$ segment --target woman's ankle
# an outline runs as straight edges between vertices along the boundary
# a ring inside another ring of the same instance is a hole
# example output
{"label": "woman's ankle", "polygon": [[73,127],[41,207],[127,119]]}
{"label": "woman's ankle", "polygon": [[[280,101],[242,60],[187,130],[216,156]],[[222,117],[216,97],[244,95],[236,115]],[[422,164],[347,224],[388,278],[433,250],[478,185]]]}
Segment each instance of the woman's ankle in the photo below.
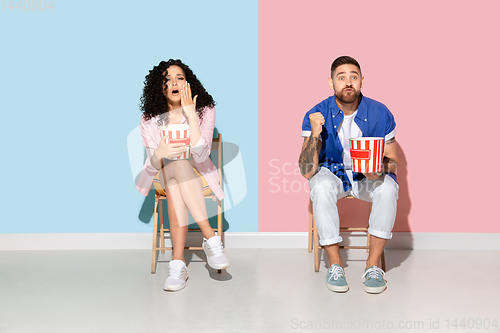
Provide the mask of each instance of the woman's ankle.
{"label": "woman's ankle", "polygon": [[173,255],[172,260],[180,260],[184,262],[185,264],[185,260],[184,255],[181,256]]}
{"label": "woman's ankle", "polygon": [[215,232],[211,228],[208,230],[203,230],[202,233],[204,238],[209,239],[214,236],[215,236]]}
{"label": "woman's ankle", "polygon": [[197,223],[201,231],[204,238],[208,239],[216,235],[213,229],[210,225],[207,219],[203,221]]}

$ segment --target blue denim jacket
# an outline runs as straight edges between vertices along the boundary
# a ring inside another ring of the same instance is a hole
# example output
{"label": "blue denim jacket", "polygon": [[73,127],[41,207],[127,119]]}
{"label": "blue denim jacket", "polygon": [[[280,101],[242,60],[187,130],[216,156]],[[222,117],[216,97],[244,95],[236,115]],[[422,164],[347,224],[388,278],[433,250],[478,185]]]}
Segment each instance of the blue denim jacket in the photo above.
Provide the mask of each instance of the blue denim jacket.
{"label": "blue denim jacket", "polygon": [[[303,120],[302,129],[302,137],[309,137],[311,134],[311,129],[309,117],[311,113],[319,112],[324,116],[325,120],[321,134],[322,146],[319,157],[319,165],[327,168],[338,177],[342,180],[345,191],[349,190],[352,186],[346,174],[342,156],[344,150],[338,135],[338,130],[342,123],[344,114],[338,107],[335,100],[335,96],[330,96],[307,112]],[[377,101],[361,95],[361,100],[354,120],[363,134],[363,137],[383,137],[388,140],[395,136],[395,123],[393,115],[385,105]],[[353,180],[358,181],[365,177],[360,173],[353,173]]]}

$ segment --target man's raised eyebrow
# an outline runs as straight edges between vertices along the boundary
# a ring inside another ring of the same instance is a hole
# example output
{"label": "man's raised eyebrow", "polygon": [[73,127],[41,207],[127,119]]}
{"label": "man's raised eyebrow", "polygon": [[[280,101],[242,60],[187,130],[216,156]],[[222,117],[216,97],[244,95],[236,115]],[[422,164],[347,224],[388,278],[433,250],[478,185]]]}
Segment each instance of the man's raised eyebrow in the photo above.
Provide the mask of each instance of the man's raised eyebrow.
{"label": "man's raised eyebrow", "polygon": [[[358,75],[360,75],[357,71],[353,70],[354,71],[350,71],[350,73],[354,73]],[[340,75],[341,74],[346,74],[346,72],[338,72],[336,76]]]}

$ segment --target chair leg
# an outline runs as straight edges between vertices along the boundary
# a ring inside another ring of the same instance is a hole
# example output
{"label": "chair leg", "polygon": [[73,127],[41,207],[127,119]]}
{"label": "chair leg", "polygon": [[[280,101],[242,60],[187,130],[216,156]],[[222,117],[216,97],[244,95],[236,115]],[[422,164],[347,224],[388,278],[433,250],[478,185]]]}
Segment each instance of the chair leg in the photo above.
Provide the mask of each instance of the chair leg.
{"label": "chair leg", "polygon": [[369,253],[370,243],[371,236],[368,232],[367,230],[367,247],[366,252]]}
{"label": "chair leg", "polygon": [[221,238],[222,244],[224,245],[225,243],[223,227],[222,212],[222,200],[218,200],[218,234]]}
{"label": "chair leg", "polygon": [[313,219],[312,206],[312,202],[313,201],[309,200],[309,222],[308,241],[308,252],[311,252],[313,248],[313,231],[312,233],[313,227]]}
{"label": "chair leg", "polygon": [[152,248],[152,261],[151,274],[155,274],[156,269],[158,250],[157,252],[158,231],[158,198],[155,198],[154,215],[153,241]]}
{"label": "chair leg", "polygon": [[317,229],[315,225],[315,222],[313,217],[313,244],[314,256],[314,260],[315,272],[319,272],[320,265],[319,248],[319,241]]}
{"label": "chair leg", "polygon": [[[224,232],[223,230],[222,215],[222,200],[218,200],[218,234],[221,238],[222,243],[225,248]],[[217,273],[220,274],[222,273],[222,270],[218,269],[220,270],[217,270]]]}
{"label": "chair leg", "polygon": [[[160,234],[160,243],[162,248],[166,247],[165,246],[164,226],[163,211],[163,200],[160,199],[158,205],[159,203],[159,216]],[[161,250],[162,255],[164,252],[165,254],[165,250]]]}

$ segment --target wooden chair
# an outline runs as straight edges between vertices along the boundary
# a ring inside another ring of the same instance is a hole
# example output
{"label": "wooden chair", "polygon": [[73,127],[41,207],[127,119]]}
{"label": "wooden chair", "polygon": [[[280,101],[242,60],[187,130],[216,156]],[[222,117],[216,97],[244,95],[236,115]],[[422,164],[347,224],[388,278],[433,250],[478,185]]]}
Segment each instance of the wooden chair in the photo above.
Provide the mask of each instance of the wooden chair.
{"label": "wooden chair", "polygon": [[[315,272],[319,271],[320,264],[320,260],[319,251],[324,246],[319,245],[319,238],[315,222],[314,217],[312,206],[312,202],[313,201],[309,200],[309,224],[308,247],[308,252],[314,251],[314,262]],[[354,232],[357,231],[365,232],[367,235],[367,246],[345,246],[341,245],[340,248],[351,249],[366,249],[367,252],[369,252],[370,238],[371,236],[368,232],[368,227],[339,227],[340,231]],[[382,250],[381,261],[381,267],[384,271],[386,270],[385,259],[385,254]],[[349,196],[344,197],[350,199],[355,197]],[[370,213],[372,208],[372,204],[370,201]]]}
{"label": "wooden chair", "polygon": [[[166,196],[160,195],[157,191],[155,194],[154,219],[152,255],[152,262],[151,273],[155,274],[157,264],[158,252],[164,253],[166,249],[171,251],[174,247],[165,247],[165,233],[167,233],[171,230],[164,228],[163,219],[163,200],[166,200]],[[218,151],[218,157],[217,168],[221,186],[221,188],[223,183],[222,178],[222,135],[219,133],[217,138],[213,138],[212,151]],[[218,200],[218,227],[214,230],[220,237],[224,245],[224,237],[222,217],[222,201]],[[216,195],[213,192],[205,196],[205,199],[211,199],[216,202],[217,198]],[[198,247],[189,246],[184,248],[187,250],[203,250],[202,246]],[[199,231],[199,229],[192,229],[188,228],[188,231]],[[221,269],[217,271],[221,274]]]}

